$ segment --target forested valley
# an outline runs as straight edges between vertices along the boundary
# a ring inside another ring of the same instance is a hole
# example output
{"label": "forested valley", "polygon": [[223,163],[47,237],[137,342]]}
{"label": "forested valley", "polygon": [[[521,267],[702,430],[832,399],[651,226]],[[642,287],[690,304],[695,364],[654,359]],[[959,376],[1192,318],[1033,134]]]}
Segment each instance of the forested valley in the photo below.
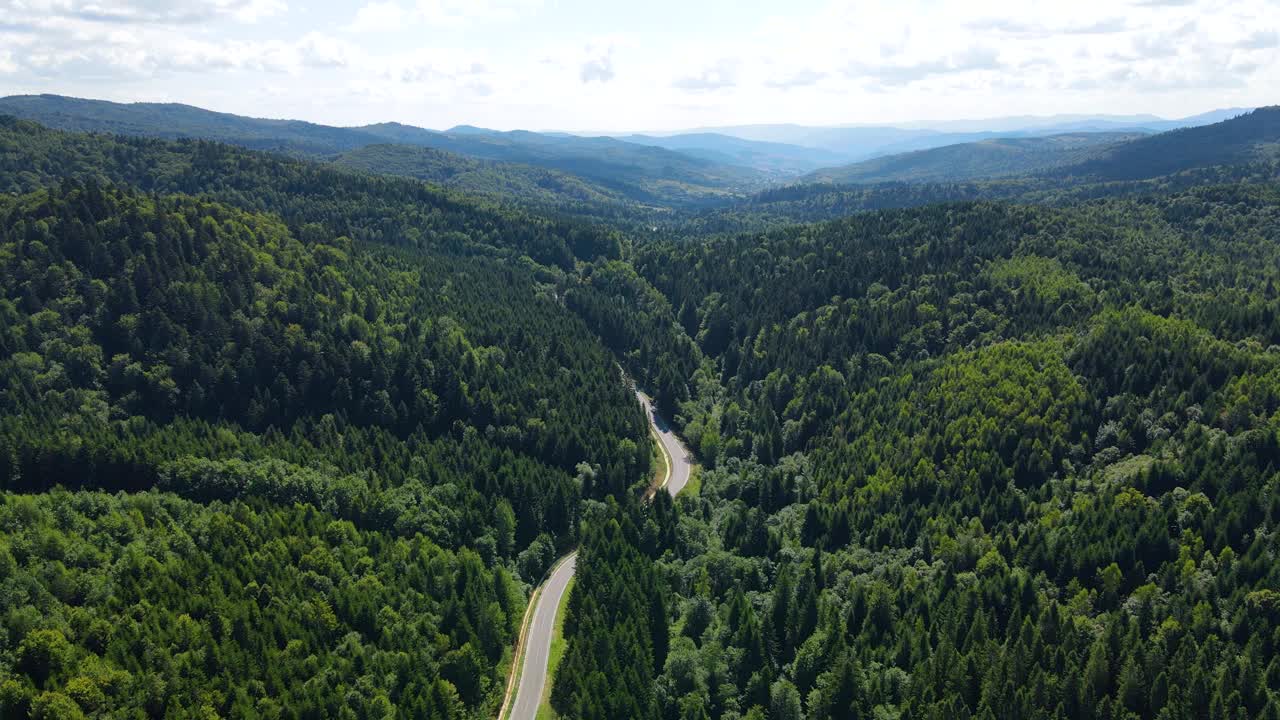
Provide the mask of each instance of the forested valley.
{"label": "forested valley", "polygon": [[[1090,177],[1021,177],[988,182],[785,187],[710,211],[672,212],[662,228],[565,180],[584,210],[443,189],[433,184],[208,142],[72,133],[0,118],[0,678],[2,718],[490,718],[498,715],[530,592],[564,552],[579,551],[549,706],[561,718],[1118,718],[1280,718],[1280,194],[1274,161],[1240,151],[1239,125],[1202,135],[1230,151],[1194,153],[1179,165],[1165,140],[1150,143],[1150,173],[1093,164]],[[701,462],[700,480],[679,497],[644,499],[655,449],[627,379],[650,392]],[[477,165],[473,183],[507,182]]]}
{"label": "forested valley", "polygon": [[[3,641],[0,704],[5,717],[133,716],[320,717],[485,717],[495,713],[524,607],[525,590],[578,535],[581,500],[622,494],[647,472],[650,454],[645,420],[605,348],[561,300],[573,242],[610,239],[610,233],[566,230],[452,198],[418,184],[343,174],[220,146],[53,135],[78,147],[72,154],[21,140],[10,143],[5,167],[39,168],[6,173],[10,184],[48,187],[0,199],[1,348],[0,487]],[[172,195],[152,163],[180,164],[181,188],[202,196]],[[122,184],[140,178],[151,183],[146,193]]]}
{"label": "forested valley", "polygon": [[635,267],[663,293],[705,356],[676,417],[706,466],[700,496],[677,500],[676,542],[655,559],[673,594],[669,648],[650,708],[651,717],[1033,717],[1200,718],[1277,717],[1280,685],[1276,540],[1280,484],[1280,196],[1273,185],[1234,185],[1056,208],[973,203],[868,213],[841,221],[702,243],[658,243],[638,250]]}

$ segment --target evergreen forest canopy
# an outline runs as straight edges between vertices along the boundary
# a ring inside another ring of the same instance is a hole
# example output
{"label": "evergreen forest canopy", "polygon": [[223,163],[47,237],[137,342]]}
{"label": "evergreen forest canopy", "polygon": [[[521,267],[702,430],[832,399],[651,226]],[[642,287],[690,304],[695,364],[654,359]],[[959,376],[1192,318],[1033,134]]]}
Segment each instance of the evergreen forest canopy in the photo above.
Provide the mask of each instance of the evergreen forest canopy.
{"label": "evergreen forest canopy", "polygon": [[[533,185],[578,194],[579,210],[541,201],[506,202],[502,172],[475,160],[464,191],[379,172],[378,145],[352,151],[351,169],[203,141],[71,133],[0,119],[0,644],[0,717],[117,717],[495,717],[530,589],[563,551],[580,549],[550,706],[562,718],[1280,718],[1280,186],[1270,149],[1280,138],[1268,109],[1225,123],[1132,141],[1109,165],[1093,157],[1087,171],[974,182],[784,187],[708,213],[677,213],[653,232],[615,198],[548,174]],[[703,464],[699,490],[640,501],[651,470],[649,432],[619,367],[654,395]],[[420,176],[455,172],[422,150]]]}
{"label": "evergreen forest canopy", "polygon": [[[486,717],[495,711],[524,604],[524,584],[536,582],[559,552],[576,542],[581,500],[620,494],[648,469],[646,424],[605,348],[559,299],[578,235],[570,228],[458,200],[416,184],[341,173],[204,143],[170,144],[58,135],[75,149],[8,142],[6,182],[50,186],[0,200],[2,395],[0,485],[6,490],[2,541],[4,642],[0,699],[5,717],[84,715],[366,717],[396,709],[410,717]],[[151,179],[148,195],[127,186],[130,172]],[[168,181],[203,198],[156,192]]]}

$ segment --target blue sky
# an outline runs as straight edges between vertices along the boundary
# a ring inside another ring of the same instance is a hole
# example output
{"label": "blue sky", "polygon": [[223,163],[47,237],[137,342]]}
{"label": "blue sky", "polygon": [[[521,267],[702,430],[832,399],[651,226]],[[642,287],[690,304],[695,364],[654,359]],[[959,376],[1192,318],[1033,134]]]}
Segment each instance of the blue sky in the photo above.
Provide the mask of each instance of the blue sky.
{"label": "blue sky", "polygon": [[228,112],[348,125],[390,120],[440,128],[464,123],[500,128],[624,131],[772,122],[808,124],[880,123],[1059,113],[1152,113],[1173,117],[1216,108],[1280,103],[1280,0],[1077,0],[1066,2],[895,0],[790,0],[783,2],[708,0],[621,2],[578,0],[385,0],[321,3],[286,0],[0,0],[0,94],[50,92],[105,99],[185,102]]}

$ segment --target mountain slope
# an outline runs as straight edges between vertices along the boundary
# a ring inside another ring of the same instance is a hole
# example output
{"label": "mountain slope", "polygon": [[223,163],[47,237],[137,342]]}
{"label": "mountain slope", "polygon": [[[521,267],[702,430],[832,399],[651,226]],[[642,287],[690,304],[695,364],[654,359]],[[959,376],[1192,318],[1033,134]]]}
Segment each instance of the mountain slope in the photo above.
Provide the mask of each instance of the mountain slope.
{"label": "mountain slope", "polygon": [[1205,167],[1280,158],[1280,105],[1258,109],[1231,119],[1204,126],[1174,130],[1112,147],[1097,157],[1062,169],[1058,175],[1120,181],[1150,178]]}
{"label": "mountain slope", "polygon": [[1276,563],[1280,468],[1280,197],[1275,186],[1232,185],[1062,208],[968,202],[865,214],[833,222],[696,242],[647,244],[636,256],[636,267],[664,293],[708,358],[696,396],[680,406],[684,435],[705,463],[699,499],[677,504],[679,538],[699,537],[702,547],[660,554],[660,567],[678,596],[658,698],[636,696],[664,718],[694,706],[710,717],[769,717],[767,707],[790,707],[791,717],[1151,717],[1274,717],[1279,709],[1280,567]]}
{"label": "mountain slope", "polygon": [[332,163],[345,168],[410,177],[442,185],[465,193],[488,196],[505,201],[516,200],[537,205],[558,206],[577,203],[598,204],[624,203],[627,199],[620,193],[570,174],[521,164],[480,160],[426,147],[380,144],[364,146],[333,157]]}
{"label": "mountain slope", "polygon": [[1143,136],[1121,133],[1076,133],[1037,138],[1000,138],[887,156],[845,166],[820,170],[805,177],[803,181],[845,184],[889,182],[947,182],[976,180],[1034,173],[1061,166],[1075,164],[1098,155],[1104,148]]}
{"label": "mountain slope", "polygon": [[[579,175],[636,201],[677,204],[699,202],[762,187],[767,178],[760,172],[668,150],[610,139],[546,135],[524,131],[499,132],[463,127],[444,133],[393,122],[354,128],[331,127],[298,121],[249,118],[182,105],[143,103],[124,104],[49,95],[0,97],[0,113],[38,122],[57,129],[105,132],[170,139],[198,138],[322,159],[372,145],[391,144],[427,147],[480,159],[524,164]],[[378,154],[392,166],[416,161],[394,158],[395,152],[385,150]]]}
{"label": "mountain slope", "polygon": [[362,133],[377,136],[388,142],[429,147],[478,158],[534,165],[578,175],[642,201],[684,201],[720,195],[762,185],[765,177],[751,169],[695,157],[664,148],[637,144],[606,137],[584,137],[544,134],[522,131],[499,132],[473,128],[456,129],[441,133],[396,123],[385,123],[357,128]]}
{"label": "mountain slope", "polygon": [[64,130],[102,132],[169,139],[198,138],[230,143],[254,149],[280,151],[313,156],[335,153],[379,142],[378,137],[347,128],[332,127],[301,121],[252,118],[217,112],[183,104],[157,103],[118,103],[50,95],[0,97],[0,113],[34,121],[51,128]]}
{"label": "mountain slope", "polygon": [[[524,603],[519,580],[536,581],[558,549],[574,543],[580,499],[620,492],[610,484],[643,477],[649,450],[644,418],[599,342],[524,263],[467,253],[416,252],[353,241],[314,220],[291,227],[274,216],[186,196],[157,195],[64,179],[51,189],[0,199],[0,554],[0,617],[6,617],[0,717],[160,716],[194,708],[209,717],[386,715],[389,707],[415,717],[489,718],[501,694],[504,660],[517,633]],[[586,482],[573,476],[580,462],[597,469]],[[362,666],[367,660],[386,670],[372,678]]]}
{"label": "mountain slope", "polygon": [[199,194],[233,206],[276,213],[297,230],[312,222],[356,239],[417,248],[491,254],[527,255],[543,264],[572,269],[575,258],[616,257],[620,251],[618,233],[592,224],[548,217],[461,195],[412,179],[358,173],[324,163],[300,160],[203,141],[174,141],[61,132],[0,116],[0,191],[17,193],[29,192],[64,178],[89,178],[137,187],[149,192]]}
{"label": "mountain slope", "polygon": [[621,234],[600,226],[549,218],[405,178],[379,176],[217,143],[64,132],[0,116],[0,618],[0,717],[412,717],[481,720],[495,714],[528,588],[578,536],[582,500],[621,497],[649,476],[650,441],[644,418],[603,343],[564,298],[579,263],[621,256]]}

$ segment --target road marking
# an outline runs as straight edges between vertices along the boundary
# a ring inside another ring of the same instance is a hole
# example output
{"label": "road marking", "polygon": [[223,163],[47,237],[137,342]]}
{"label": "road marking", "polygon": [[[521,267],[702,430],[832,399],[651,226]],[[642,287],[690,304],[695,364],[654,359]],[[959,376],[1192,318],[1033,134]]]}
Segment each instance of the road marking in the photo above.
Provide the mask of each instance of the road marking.
{"label": "road marking", "polygon": [[[506,691],[497,720],[534,720],[546,689],[548,680],[546,663],[539,671],[543,674],[540,690],[531,714],[527,717],[515,717],[516,704],[520,698],[520,684],[525,678],[524,673],[533,626],[539,604],[547,599],[545,590],[551,582],[556,572],[567,562],[576,559],[576,550],[559,559],[547,573],[543,580],[531,595],[516,652],[512,672],[508,679]],[[658,429],[651,400],[637,391],[636,396],[644,408],[651,435],[661,451],[666,467],[664,478],[658,489],[667,489],[675,470],[675,456],[667,448],[663,437]],[[551,622],[547,630],[547,657],[543,659],[549,663],[550,644],[561,599],[557,597],[553,606]],[[684,451],[685,465],[691,465],[687,449],[674,433],[669,433],[678,448]],[[651,499],[656,490],[652,490],[646,494],[646,499]]]}

